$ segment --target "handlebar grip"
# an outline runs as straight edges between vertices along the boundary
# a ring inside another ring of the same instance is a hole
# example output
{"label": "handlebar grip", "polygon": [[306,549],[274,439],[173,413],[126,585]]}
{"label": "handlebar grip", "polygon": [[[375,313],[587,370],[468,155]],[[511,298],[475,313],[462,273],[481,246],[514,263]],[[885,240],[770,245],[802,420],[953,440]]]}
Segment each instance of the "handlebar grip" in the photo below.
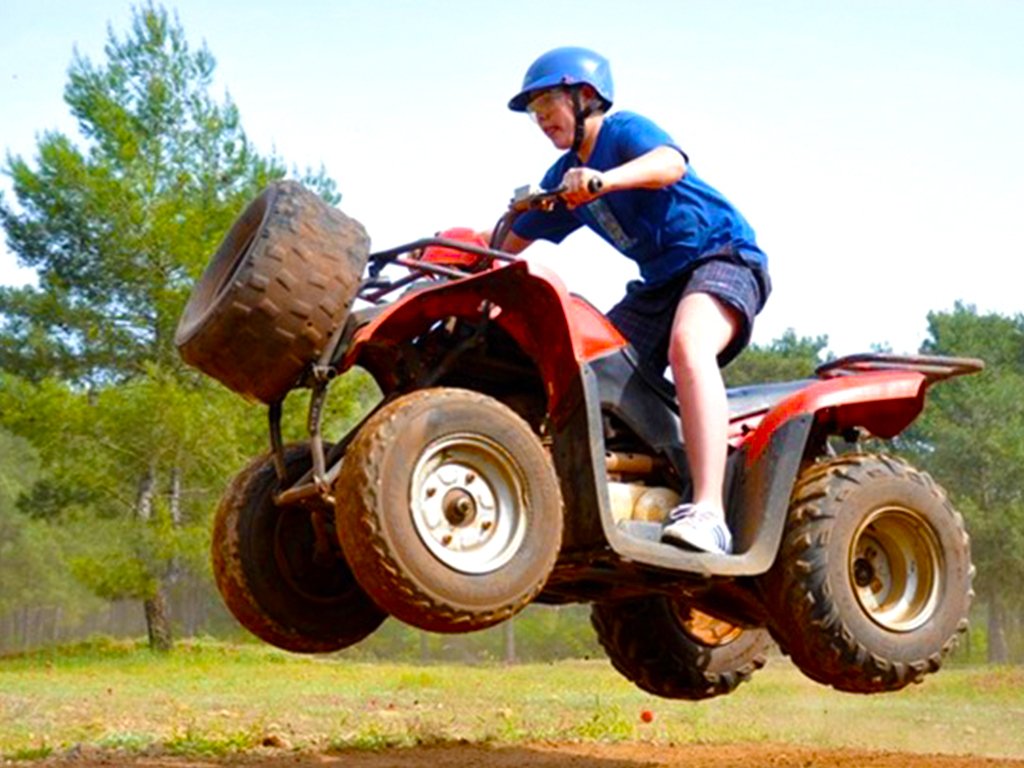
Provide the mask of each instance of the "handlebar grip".
{"label": "handlebar grip", "polygon": [[599,178],[592,178],[588,183],[587,187],[588,191],[592,194],[596,194],[602,190],[603,186],[603,181]]}

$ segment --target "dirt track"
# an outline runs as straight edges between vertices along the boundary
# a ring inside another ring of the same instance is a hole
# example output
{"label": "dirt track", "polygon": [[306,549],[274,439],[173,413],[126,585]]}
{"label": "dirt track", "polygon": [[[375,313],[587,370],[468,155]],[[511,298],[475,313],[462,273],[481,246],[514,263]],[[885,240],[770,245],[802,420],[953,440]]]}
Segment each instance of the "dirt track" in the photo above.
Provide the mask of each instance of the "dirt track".
{"label": "dirt track", "polygon": [[611,745],[589,744],[540,744],[510,747],[463,745],[388,750],[379,752],[353,751],[327,755],[263,754],[220,760],[192,760],[168,757],[148,757],[128,758],[116,755],[66,755],[34,764],[38,766],[72,766],[76,768],[120,767],[131,768],[223,768],[229,766],[252,768],[395,768],[564,768],[655,768],[662,766],[685,766],[691,768],[845,768],[1024,768],[1024,759],[923,755],[887,752],[865,752],[853,750],[822,750],[781,745],[688,746],[668,746],[632,743]]}

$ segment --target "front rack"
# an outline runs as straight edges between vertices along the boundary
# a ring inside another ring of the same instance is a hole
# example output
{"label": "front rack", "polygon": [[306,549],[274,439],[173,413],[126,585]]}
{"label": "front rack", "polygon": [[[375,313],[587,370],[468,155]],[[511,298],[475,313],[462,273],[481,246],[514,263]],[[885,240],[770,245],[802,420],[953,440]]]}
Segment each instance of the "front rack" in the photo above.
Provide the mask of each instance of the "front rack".
{"label": "front rack", "polygon": [[[520,257],[492,248],[484,248],[460,241],[432,236],[369,255],[368,277],[361,284],[356,298],[375,304],[382,303],[385,296],[411,284],[424,275],[453,279],[462,279],[476,272],[421,261],[411,254],[421,253],[425,248],[433,246],[451,248],[498,261],[510,263],[520,261]],[[409,274],[394,280],[385,279],[381,275],[384,268],[392,263],[409,269]]]}
{"label": "front rack", "polygon": [[[321,430],[322,414],[329,382],[337,373],[332,360],[345,334],[353,331],[349,323],[340,325],[326,345],[319,360],[312,364],[305,379],[311,390],[307,421],[313,464],[303,477],[274,497],[277,504],[302,502],[316,497],[331,500],[330,488],[340,470],[339,459],[358,427],[389,399],[384,399],[330,451],[326,451]],[[422,261],[414,255],[431,246],[440,246],[468,252],[497,261],[510,263],[520,261],[520,257],[491,248],[484,248],[448,238],[429,237],[372,254],[368,258],[369,267],[355,298],[373,305],[381,305],[389,294],[411,285],[425,276],[451,280],[464,279],[480,271],[443,266]],[[285,482],[284,445],[281,428],[282,403],[271,404],[268,414],[271,447],[278,478]],[[391,263],[406,268],[409,273],[392,280],[382,277],[382,270]]]}

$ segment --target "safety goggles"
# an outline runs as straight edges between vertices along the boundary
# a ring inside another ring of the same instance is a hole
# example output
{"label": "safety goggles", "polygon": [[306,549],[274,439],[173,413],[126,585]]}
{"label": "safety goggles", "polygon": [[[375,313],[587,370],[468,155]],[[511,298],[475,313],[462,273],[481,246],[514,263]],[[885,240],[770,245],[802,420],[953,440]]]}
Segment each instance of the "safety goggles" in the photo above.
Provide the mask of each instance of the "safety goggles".
{"label": "safety goggles", "polygon": [[526,111],[536,122],[542,117],[549,117],[556,109],[565,104],[568,95],[566,90],[561,88],[555,88],[543,91],[529,101],[526,107]]}

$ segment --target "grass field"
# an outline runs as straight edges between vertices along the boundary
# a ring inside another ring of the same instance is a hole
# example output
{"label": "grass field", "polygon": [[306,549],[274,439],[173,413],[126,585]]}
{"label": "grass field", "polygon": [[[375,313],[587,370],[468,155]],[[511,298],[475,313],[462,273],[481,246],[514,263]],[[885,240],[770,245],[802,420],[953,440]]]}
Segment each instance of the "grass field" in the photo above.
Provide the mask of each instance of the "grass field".
{"label": "grass field", "polygon": [[[323,751],[463,741],[503,744],[543,741],[644,741],[668,744],[771,743],[1024,758],[1024,668],[952,668],[902,692],[877,697],[842,694],[809,682],[780,656],[732,695],[700,703],[668,701],[648,696],[617,675],[605,660],[510,666],[426,666],[355,663],[338,659],[301,657],[258,646],[232,646],[209,642],[180,643],[174,653],[163,658],[131,643],[106,643],[0,660],[0,756],[7,760],[30,760],[77,748],[214,757],[261,748]],[[640,717],[645,709],[654,716],[650,723]]]}

